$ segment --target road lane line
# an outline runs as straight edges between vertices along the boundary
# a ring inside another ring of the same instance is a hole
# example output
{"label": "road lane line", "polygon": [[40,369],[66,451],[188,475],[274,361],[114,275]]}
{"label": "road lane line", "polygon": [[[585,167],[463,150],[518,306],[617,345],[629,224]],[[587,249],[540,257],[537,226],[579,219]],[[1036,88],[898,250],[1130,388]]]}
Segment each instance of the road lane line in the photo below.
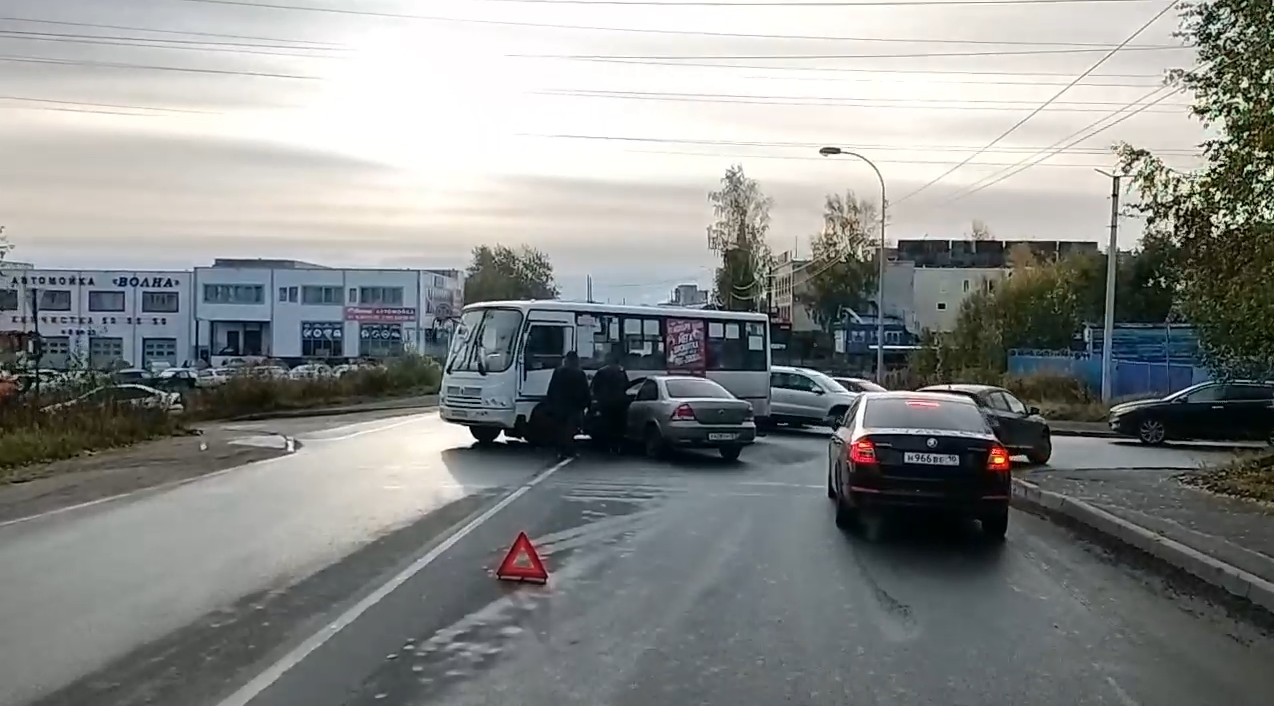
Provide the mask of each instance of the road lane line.
{"label": "road lane line", "polygon": [[245,706],[272,685],[287,672],[378,603],[408,581],[452,547],[500,511],[524,495],[537,485],[570,463],[574,458],[567,458],[541,472],[497,503],[450,535],[442,542],[336,618],[327,626],[311,636],[221,702],[217,706]]}
{"label": "road lane line", "polygon": [[[340,441],[350,439],[369,434],[381,432],[390,430],[410,424],[427,421],[423,418],[431,414],[428,412],[418,414],[412,414],[409,419],[404,420],[372,428],[349,433],[344,435],[332,437],[315,436],[310,440],[323,442],[334,441]],[[356,426],[362,423],[354,423],[346,426]],[[342,428],[336,426],[333,430]]]}

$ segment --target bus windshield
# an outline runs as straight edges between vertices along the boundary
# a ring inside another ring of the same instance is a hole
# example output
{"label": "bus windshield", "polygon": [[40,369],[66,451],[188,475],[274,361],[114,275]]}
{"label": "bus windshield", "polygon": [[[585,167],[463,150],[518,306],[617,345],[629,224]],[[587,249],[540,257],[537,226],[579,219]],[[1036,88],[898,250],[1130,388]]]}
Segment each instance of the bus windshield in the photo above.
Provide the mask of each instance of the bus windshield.
{"label": "bus windshield", "polygon": [[523,320],[521,312],[511,309],[484,309],[463,313],[446,371],[451,372],[478,372],[493,373],[507,371],[514,361],[517,340]]}

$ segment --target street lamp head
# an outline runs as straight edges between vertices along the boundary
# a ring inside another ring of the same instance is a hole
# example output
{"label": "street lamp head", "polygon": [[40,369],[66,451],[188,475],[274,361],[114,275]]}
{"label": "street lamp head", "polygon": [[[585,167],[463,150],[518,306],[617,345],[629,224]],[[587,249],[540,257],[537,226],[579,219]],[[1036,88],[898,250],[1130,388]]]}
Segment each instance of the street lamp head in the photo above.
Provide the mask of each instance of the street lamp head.
{"label": "street lamp head", "polygon": [[842,153],[841,148],[837,147],[829,146],[820,148],[819,154],[825,156],[829,156],[838,155]]}

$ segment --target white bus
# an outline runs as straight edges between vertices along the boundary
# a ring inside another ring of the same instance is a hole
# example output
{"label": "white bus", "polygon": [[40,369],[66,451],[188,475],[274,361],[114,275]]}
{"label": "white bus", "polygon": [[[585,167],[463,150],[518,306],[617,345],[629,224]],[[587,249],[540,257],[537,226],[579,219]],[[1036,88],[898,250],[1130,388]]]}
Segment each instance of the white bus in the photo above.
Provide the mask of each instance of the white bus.
{"label": "white bus", "polygon": [[604,366],[609,352],[617,349],[631,381],[656,372],[701,374],[723,385],[737,397],[750,402],[759,420],[770,415],[770,350],[768,318],[765,314],[644,306],[625,306],[552,300],[486,302],[465,307],[444,366],[440,404],[442,419],[469,427],[476,440],[492,441],[502,432],[513,438],[527,438],[534,409],[545,397],[551,376],[568,351],[577,351],[583,368],[589,375]]}

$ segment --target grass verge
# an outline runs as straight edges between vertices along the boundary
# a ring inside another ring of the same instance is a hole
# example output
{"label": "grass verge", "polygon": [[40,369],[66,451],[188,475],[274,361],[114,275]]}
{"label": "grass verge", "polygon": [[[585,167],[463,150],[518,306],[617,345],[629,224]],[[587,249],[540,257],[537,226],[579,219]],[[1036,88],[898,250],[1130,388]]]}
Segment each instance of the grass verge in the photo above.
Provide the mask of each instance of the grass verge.
{"label": "grass verge", "polygon": [[1243,456],[1229,463],[1205,473],[1191,474],[1181,477],[1181,483],[1222,495],[1264,502],[1274,503],[1274,452],[1260,452]]}
{"label": "grass verge", "polygon": [[129,446],[142,441],[174,435],[185,431],[180,420],[160,410],[138,408],[128,405],[79,406],[45,412],[35,405],[10,405],[0,406],[0,480],[0,484],[23,479],[12,471],[30,464],[73,457],[92,451]]}

